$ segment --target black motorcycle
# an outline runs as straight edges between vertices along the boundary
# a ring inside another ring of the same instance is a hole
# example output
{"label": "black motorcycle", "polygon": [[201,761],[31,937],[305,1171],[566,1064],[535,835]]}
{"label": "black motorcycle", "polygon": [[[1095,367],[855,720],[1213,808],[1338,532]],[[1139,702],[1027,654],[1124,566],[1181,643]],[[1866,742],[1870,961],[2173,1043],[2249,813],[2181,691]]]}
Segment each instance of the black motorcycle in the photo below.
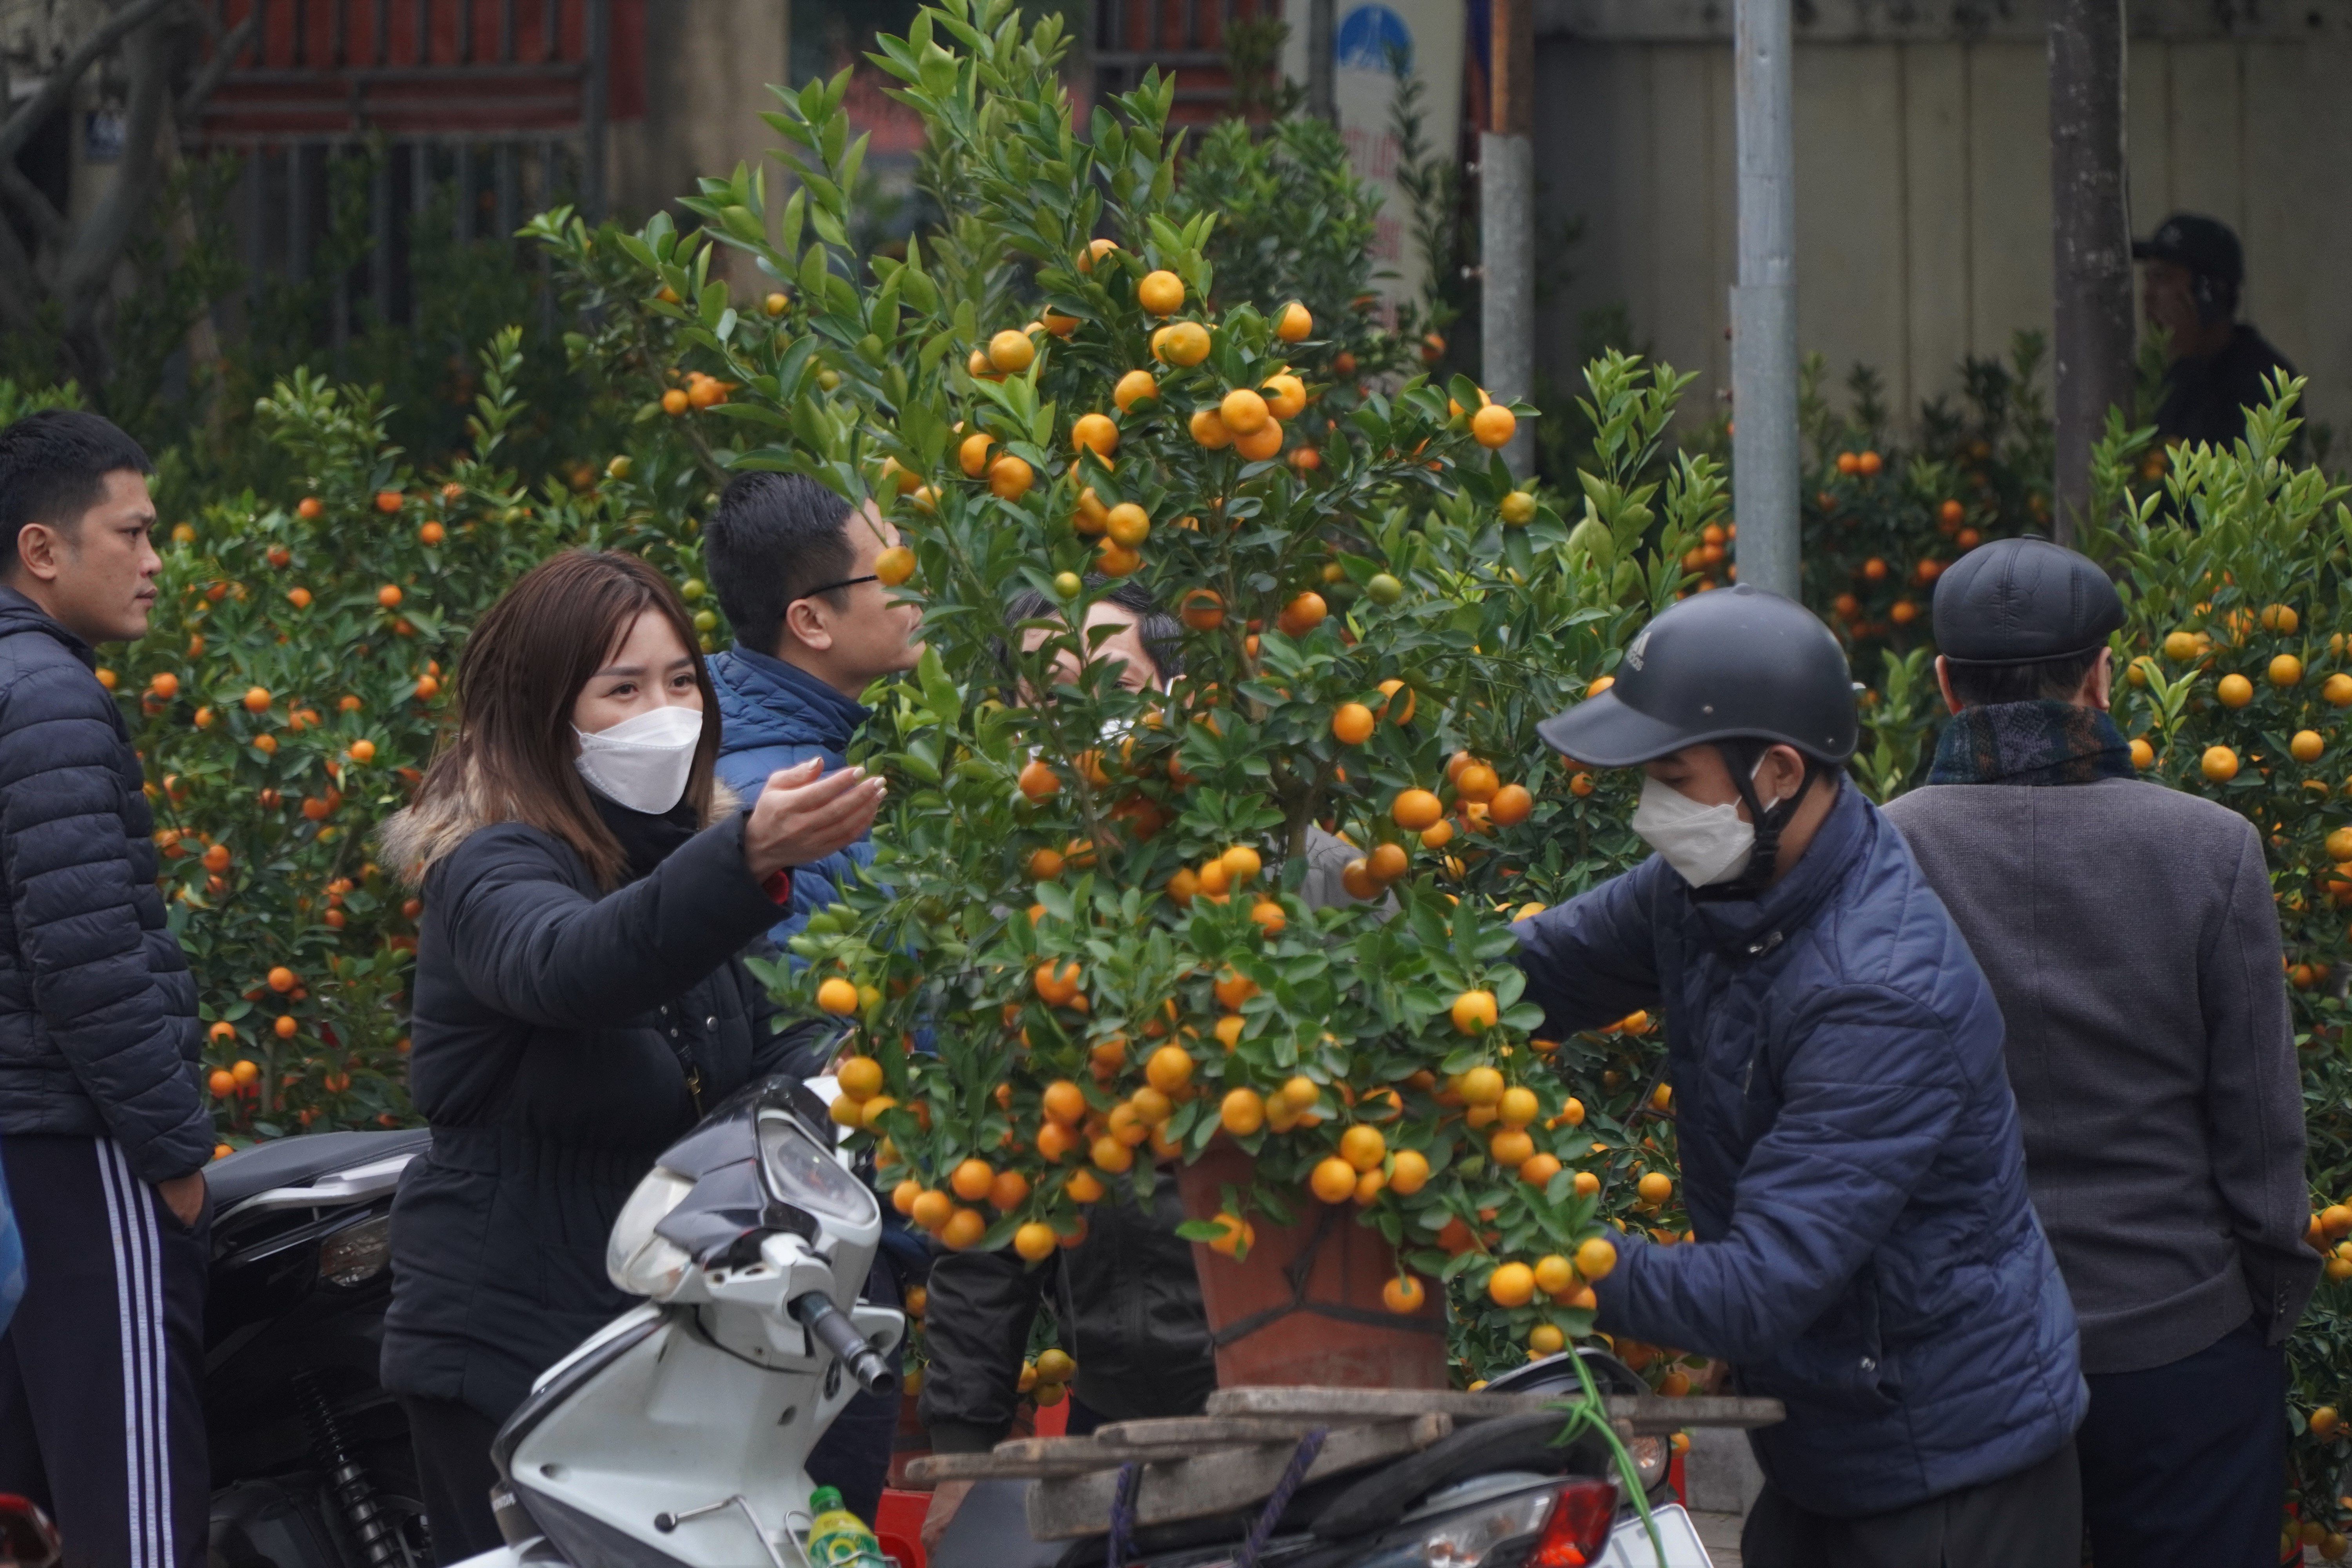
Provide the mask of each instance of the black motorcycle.
{"label": "black motorcycle", "polygon": [[213,1481],[209,1542],[211,1568],[423,1568],[431,1562],[406,1420],[378,1378],[383,1315],[390,1293],[390,1204],[403,1169],[430,1145],[422,1130],[321,1133],[272,1142],[226,1157],[206,1169],[214,1213],[205,1329],[205,1400]]}

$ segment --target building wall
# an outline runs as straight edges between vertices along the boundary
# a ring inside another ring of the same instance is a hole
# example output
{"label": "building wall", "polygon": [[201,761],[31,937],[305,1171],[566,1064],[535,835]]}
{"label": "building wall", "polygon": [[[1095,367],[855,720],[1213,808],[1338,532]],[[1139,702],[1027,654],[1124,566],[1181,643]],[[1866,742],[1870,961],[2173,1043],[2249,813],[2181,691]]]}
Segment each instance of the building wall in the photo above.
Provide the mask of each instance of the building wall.
{"label": "building wall", "polygon": [[[1864,0],[1816,0],[1800,31],[1794,75],[1800,345],[1825,355],[1836,384],[1857,361],[1878,368],[1898,415],[1957,388],[1960,357],[2002,353],[2017,328],[2049,330],[2052,289],[2045,54],[2037,16],[1969,26]],[[1732,69],[1726,4],[1707,0],[1556,0],[1538,10],[1537,141],[1540,235],[1582,221],[1578,243],[1551,247],[1538,353],[1549,374],[1572,376],[1584,312],[1622,304],[1640,341],[1679,368],[1699,373],[1687,412],[1718,412],[1729,383],[1727,291],[1736,274]],[[2279,25],[2224,31],[2203,8],[2135,7],[2127,88],[2133,229],[2143,236],[2173,209],[2209,212],[2240,230],[2250,271],[2243,310],[2311,379],[2307,410],[2352,437],[2352,8],[2337,1]]]}

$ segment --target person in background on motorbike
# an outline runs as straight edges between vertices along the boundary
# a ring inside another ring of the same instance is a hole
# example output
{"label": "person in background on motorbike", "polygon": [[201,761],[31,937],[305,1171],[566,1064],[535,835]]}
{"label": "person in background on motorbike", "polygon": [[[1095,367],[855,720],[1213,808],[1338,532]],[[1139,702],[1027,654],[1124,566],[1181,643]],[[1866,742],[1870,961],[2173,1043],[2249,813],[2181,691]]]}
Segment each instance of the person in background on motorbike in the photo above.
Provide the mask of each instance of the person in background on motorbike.
{"label": "person in background on motorbike", "polygon": [[94,675],[93,644],[142,637],[156,594],[149,459],[131,439],[101,417],[53,409],[0,430],[0,1156],[21,1231],[27,1290],[0,1344],[0,1491],[28,1497],[58,1520],[72,1564],[101,1568],[194,1568],[205,1562],[210,1477],[201,1400],[208,1218],[205,1174],[215,1143],[199,1072],[202,1045],[194,980],[166,921],[142,769],[113,698]]}
{"label": "person in background on motorbike", "polygon": [[1744,585],[1687,598],[1662,613],[1630,644],[1612,687],[1540,725],[1543,739],[1583,766],[1645,768],[1633,828],[1658,853],[1629,872],[1515,926],[1528,991],[1554,1039],[1662,1004],[1691,1245],[1658,1246],[1629,1228],[1613,1268],[1595,1283],[1600,1329],[1729,1360],[1741,1393],[1783,1400],[1787,1420],[1750,1435],[1766,1479],[1742,1535],[1748,1568],[2077,1568],[2082,1524],[2073,1436],[2086,1407],[2072,1303],[2028,1197],[2017,1108],[2003,1070],[2001,1018],[1987,979],[1894,827],[1841,776],[1858,738],[1851,674],[1835,637],[1801,605]]}
{"label": "person in background on motorbike", "polygon": [[2092,560],[2041,539],[1993,542],[1961,558],[1937,584],[1934,605],[1938,675],[1955,720],[1945,729],[1927,785],[1892,801],[1886,811],[1984,967],[2007,1023],[2005,1058],[2021,1111],[2028,1181],[2079,1314],[2090,1409],[2076,1440],[2091,1546],[2097,1562],[2145,1568],[2251,1568],[2277,1560],[2280,1487],[2290,1434],[2285,1344],[2318,1280],[2322,1261],[2304,1241],[2309,1215],[2302,1076],[2265,846],[2253,821],[2221,803],[2137,778],[2128,744],[2106,714],[2113,662],[2107,638],[2126,619],[2121,597]]}
{"label": "person in background on motorbike", "polygon": [[[899,542],[896,528],[868,507],[856,510],[835,492],[806,476],[752,471],[732,478],[703,531],[704,549],[713,591],[737,637],[735,646],[708,661],[722,725],[717,771],[720,781],[748,799],[771,773],[816,758],[836,770],[870,712],[858,699],[874,682],[913,667],[922,652],[919,605],[895,600],[875,574],[876,557]],[[860,1394],[837,1415],[807,1461],[812,1479],[839,1490],[849,1511],[872,1521],[887,1479],[899,1411],[898,1396]],[[870,835],[863,835],[836,854],[795,868],[790,909],[771,932],[781,950],[873,855]],[[898,1215],[886,1207],[884,1237],[863,1295],[871,1303],[896,1308],[928,1265],[927,1248]],[[794,1065],[806,1077],[822,1071],[834,1042],[827,1037]]]}
{"label": "person in background on motorbike", "polygon": [[[1092,1205],[1084,1239],[1034,1269],[1013,1252],[941,1252],[931,1264],[925,1326],[929,1363],[919,1399],[920,1415],[937,1454],[986,1452],[1011,1432],[1019,1401],[1019,1380],[1037,1311],[1050,1300],[1062,1342],[1077,1363],[1066,1429],[1082,1436],[1106,1422],[1199,1414],[1215,1384],[1213,1357],[1190,1243],[1174,1235],[1185,1217],[1173,1179],[1161,1179],[1148,1209],[1120,1197]],[[1090,606],[1086,628],[1110,634],[1089,650],[1131,692],[1161,689],[1175,664],[1181,629],[1139,585],[1123,584]],[[970,1491],[971,1482],[947,1481],[937,1486],[921,1532],[926,1552],[935,1546]],[[1007,606],[1007,623],[1056,620],[1059,615],[1040,594],[1023,593]],[[1055,681],[1074,685],[1081,673],[1078,654],[1066,647],[1055,654]],[[1034,626],[1021,632],[1025,651],[1034,653],[1053,633]]]}
{"label": "person in background on motorbike", "polygon": [[605,1277],[606,1237],[621,1206],[661,1152],[739,1087],[780,1069],[798,1034],[772,1035],[772,1010],[739,955],[769,950],[763,934],[793,894],[792,870],[837,853],[869,828],[882,784],[814,760],[770,774],[747,812],[714,779],[719,718],[684,605],[659,573],[625,553],[574,551],[529,572],[483,616],[466,645],[457,674],[457,723],[407,808],[385,826],[386,858],[423,893],[411,1026],[412,1096],[433,1127],[432,1150],[405,1171],[392,1213],[393,1294],[384,1326],[381,1379],[408,1413],[436,1555],[449,1563],[502,1544],[488,1503],[490,1439],[540,1373],[632,1304]]}

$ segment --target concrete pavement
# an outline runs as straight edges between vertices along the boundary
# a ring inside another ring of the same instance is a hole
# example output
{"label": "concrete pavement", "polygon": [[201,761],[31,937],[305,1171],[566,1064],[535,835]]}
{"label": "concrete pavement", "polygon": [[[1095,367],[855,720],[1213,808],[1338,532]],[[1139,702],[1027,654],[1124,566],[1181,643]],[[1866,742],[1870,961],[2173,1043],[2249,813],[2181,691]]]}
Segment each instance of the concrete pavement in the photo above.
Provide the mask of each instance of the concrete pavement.
{"label": "concrete pavement", "polygon": [[1741,1515],[1731,1513],[1693,1511],[1692,1519],[1715,1568],[1740,1568],[1739,1539],[1743,1521]]}

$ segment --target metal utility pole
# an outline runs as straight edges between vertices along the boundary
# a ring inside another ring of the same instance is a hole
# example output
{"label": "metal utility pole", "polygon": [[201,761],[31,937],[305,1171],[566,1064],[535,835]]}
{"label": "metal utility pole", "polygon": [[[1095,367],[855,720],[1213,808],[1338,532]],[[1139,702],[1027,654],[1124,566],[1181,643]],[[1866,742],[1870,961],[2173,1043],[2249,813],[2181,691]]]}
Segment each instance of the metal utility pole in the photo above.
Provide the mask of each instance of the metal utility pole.
{"label": "metal utility pole", "polygon": [[1796,420],[1798,367],[1795,316],[1791,0],[1737,0],[1735,10],[1738,280],[1730,292],[1736,561],[1740,583],[1792,597],[1799,596],[1799,436]]}
{"label": "metal utility pole", "polygon": [[2071,543],[2089,498],[2091,456],[2112,406],[2130,407],[2134,390],[2134,332],[2125,121],[2125,0],[2052,0],[2048,31],[2054,304],[2055,493],[2052,533],[2060,543]]}
{"label": "metal utility pole", "polygon": [[[1530,395],[1533,382],[1534,294],[1532,101],[1534,57],[1532,0],[1492,0],[1489,74],[1490,121],[1480,136],[1479,195],[1483,277],[1481,337],[1485,390],[1497,402],[1516,402]],[[1533,433],[1523,424],[1503,453],[1513,471],[1525,475],[1532,468]]]}
{"label": "metal utility pole", "polygon": [[1337,112],[1334,81],[1336,40],[1335,36],[1335,0],[1307,0],[1307,110],[1312,116],[1337,124]]}

